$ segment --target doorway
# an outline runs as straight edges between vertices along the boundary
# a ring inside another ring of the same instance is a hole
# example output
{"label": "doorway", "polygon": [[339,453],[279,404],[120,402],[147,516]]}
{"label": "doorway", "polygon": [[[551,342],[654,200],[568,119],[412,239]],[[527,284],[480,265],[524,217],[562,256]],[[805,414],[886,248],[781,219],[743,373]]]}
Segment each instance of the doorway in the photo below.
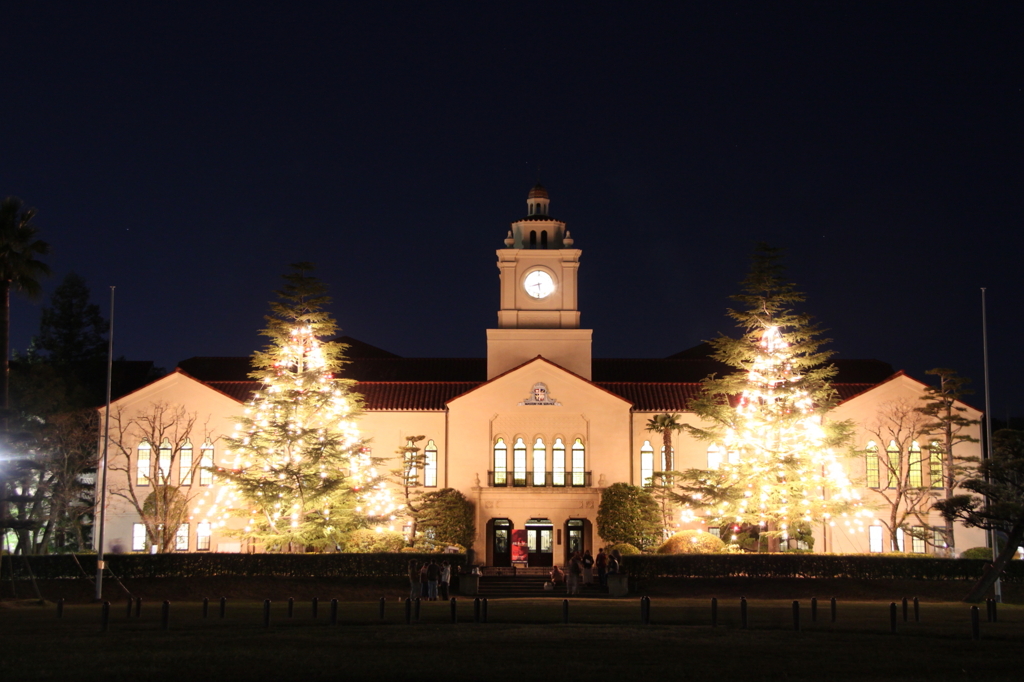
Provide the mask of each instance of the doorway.
{"label": "doorway", "polygon": [[508,567],[512,565],[511,561],[512,557],[512,541],[511,543],[512,523],[507,519],[494,519],[491,521],[492,527],[492,565],[498,567]]}
{"label": "doorway", "polygon": [[528,566],[535,567],[549,567],[553,565],[553,525],[549,519],[530,519],[525,526],[527,537]]}

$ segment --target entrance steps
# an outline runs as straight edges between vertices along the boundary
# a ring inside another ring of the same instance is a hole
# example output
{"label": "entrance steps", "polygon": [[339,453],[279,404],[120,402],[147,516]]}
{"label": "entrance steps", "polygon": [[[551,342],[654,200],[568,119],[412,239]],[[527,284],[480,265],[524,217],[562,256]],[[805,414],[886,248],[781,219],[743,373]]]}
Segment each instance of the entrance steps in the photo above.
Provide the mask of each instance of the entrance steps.
{"label": "entrance steps", "polygon": [[[544,585],[549,579],[550,568],[539,567],[517,568],[485,567],[483,571],[483,576],[479,582],[479,597],[491,599],[500,598],[567,598],[564,584],[557,585],[554,590],[545,590]],[[578,597],[603,597],[607,595],[607,589],[594,585],[582,585]]]}

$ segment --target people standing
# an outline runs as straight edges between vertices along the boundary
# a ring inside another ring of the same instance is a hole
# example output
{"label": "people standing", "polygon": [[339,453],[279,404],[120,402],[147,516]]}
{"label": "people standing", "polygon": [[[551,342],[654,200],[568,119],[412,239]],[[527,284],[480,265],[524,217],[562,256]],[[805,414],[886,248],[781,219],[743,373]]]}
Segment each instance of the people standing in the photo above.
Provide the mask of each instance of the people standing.
{"label": "people standing", "polygon": [[420,581],[420,599],[428,599],[428,585],[427,574],[428,564],[426,561],[420,569],[419,577]]}
{"label": "people standing", "polygon": [[426,572],[428,591],[428,600],[432,601],[436,601],[438,596],[438,584],[441,572],[440,566],[433,559],[428,563]]}
{"label": "people standing", "polygon": [[413,600],[418,599],[420,595],[420,573],[417,560],[410,560],[408,566],[408,576],[410,584],[410,599]]}
{"label": "people standing", "polygon": [[591,554],[590,550],[585,550],[583,557],[583,585],[590,585],[593,581],[593,574],[594,560]]}
{"label": "people standing", "polygon": [[451,574],[451,567],[448,561],[444,560],[441,565],[440,570],[440,577],[439,588],[442,599],[447,600],[449,599],[449,589]]}
{"label": "people standing", "polygon": [[579,552],[575,552],[570,559],[567,584],[567,593],[571,595],[578,595],[580,583],[582,576],[582,559]]}
{"label": "people standing", "polygon": [[606,576],[608,557],[605,552],[604,548],[600,548],[600,549],[595,562],[598,572],[599,581],[601,586],[606,586],[607,582]]}

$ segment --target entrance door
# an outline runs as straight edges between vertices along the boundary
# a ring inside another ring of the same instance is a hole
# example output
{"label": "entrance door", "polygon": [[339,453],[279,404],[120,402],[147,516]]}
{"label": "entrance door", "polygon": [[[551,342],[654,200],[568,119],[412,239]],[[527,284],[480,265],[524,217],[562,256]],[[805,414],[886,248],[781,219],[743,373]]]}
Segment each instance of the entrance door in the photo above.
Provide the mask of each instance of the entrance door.
{"label": "entrance door", "polygon": [[549,567],[553,565],[553,527],[550,521],[546,519],[532,519],[526,523],[528,555],[528,566]]}
{"label": "entrance door", "polygon": [[576,552],[584,553],[584,521],[579,519],[572,519],[567,522],[567,538],[568,540],[566,550],[568,559]]}
{"label": "entrance door", "polygon": [[511,566],[511,539],[512,523],[507,519],[495,519],[493,522],[493,531],[492,566],[505,567]]}

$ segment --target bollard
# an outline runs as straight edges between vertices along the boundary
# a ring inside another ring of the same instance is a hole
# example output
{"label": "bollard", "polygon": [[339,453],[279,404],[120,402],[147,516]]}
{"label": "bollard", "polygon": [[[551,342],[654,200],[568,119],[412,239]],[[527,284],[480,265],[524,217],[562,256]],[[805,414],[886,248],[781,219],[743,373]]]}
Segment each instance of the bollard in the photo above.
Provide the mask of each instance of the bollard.
{"label": "bollard", "polygon": [[135,618],[141,618],[142,601],[141,597],[137,597],[135,601]]}
{"label": "bollard", "polygon": [[337,625],[338,621],[338,599],[331,599],[330,616],[330,624],[333,626]]}
{"label": "bollard", "polygon": [[170,606],[170,602],[167,600],[165,600],[162,605],[161,618],[161,630],[168,630],[169,628]]}
{"label": "bollard", "polygon": [[971,615],[972,637],[975,640],[980,640],[980,621],[979,610],[977,606],[971,606]]}
{"label": "bollard", "polygon": [[902,610],[903,622],[908,622],[908,598],[903,596],[902,601]]}
{"label": "bollard", "polygon": [[453,596],[450,600],[450,606],[451,620],[453,624],[457,623],[457,600]]}
{"label": "bollard", "polygon": [[747,601],[745,597],[741,597],[740,603],[741,621],[741,629],[746,629],[748,624],[747,607]]}
{"label": "bollard", "polygon": [[713,597],[711,601],[711,615],[712,627],[717,627],[718,613],[718,601],[716,597]]}
{"label": "bollard", "polygon": [[562,606],[562,621],[564,625],[569,623],[569,599],[563,599]]}
{"label": "bollard", "polygon": [[998,622],[998,612],[997,614],[998,601],[994,598],[992,599],[991,614],[991,622]]}
{"label": "bollard", "polygon": [[414,600],[414,620],[418,622],[420,619],[420,615],[421,599],[418,598]]}
{"label": "bollard", "polygon": [[127,599],[126,612],[126,618],[131,618],[133,609],[133,604],[134,600],[130,597]]}
{"label": "bollard", "polygon": [[794,600],[792,603],[792,612],[793,618],[794,630],[798,632],[800,631],[800,606],[799,601]]}
{"label": "bollard", "polygon": [[270,612],[271,600],[265,598],[263,605],[263,615],[264,627],[269,628],[270,626]]}
{"label": "bollard", "polygon": [[648,596],[641,597],[641,623],[645,625],[650,624],[650,613],[651,601]]}
{"label": "bollard", "polygon": [[288,598],[287,616],[288,618],[292,618],[294,614],[294,598],[290,597]]}
{"label": "bollard", "polygon": [[482,622],[487,624],[488,618],[488,601],[486,597],[482,601]]}
{"label": "bollard", "polygon": [[103,632],[107,632],[109,628],[109,618],[110,606],[109,601],[105,601],[102,603],[101,614],[101,628]]}
{"label": "bollard", "polygon": [[916,596],[913,600],[914,618],[914,622],[920,622],[919,600]]}
{"label": "bollard", "polygon": [[379,619],[382,620],[385,618],[385,607],[386,599],[382,596],[379,601]]}
{"label": "bollard", "polygon": [[202,612],[202,616],[204,620],[208,617],[209,609],[209,599],[204,597],[203,601]]}
{"label": "bollard", "polygon": [[817,605],[818,605],[816,597],[812,597],[811,602],[811,622],[817,622]]}
{"label": "bollard", "polygon": [[64,609],[64,599],[60,598],[57,603],[57,618],[62,618]]}
{"label": "bollard", "polygon": [[837,602],[836,597],[833,596],[830,601],[831,623],[836,623],[837,617]]}
{"label": "bollard", "polygon": [[313,620],[318,618],[318,598],[313,596],[311,603],[311,612]]}
{"label": "bollard", "polygon": [[406,624],[411,624],[412,620],[412,599],[407,597],[405,600],[405,620]]}
{"label": "bollard", "polygon": [[890,615],[890,632],[894,634],[897,630],[897,607],[895,602],[891,602],[889,607]]}
{"label": "bollard", "polygon": [[474,616],[474,623],[479,623],[481,615],[481,601],[479,597],[474,598],[474,608],[473,612]]}

